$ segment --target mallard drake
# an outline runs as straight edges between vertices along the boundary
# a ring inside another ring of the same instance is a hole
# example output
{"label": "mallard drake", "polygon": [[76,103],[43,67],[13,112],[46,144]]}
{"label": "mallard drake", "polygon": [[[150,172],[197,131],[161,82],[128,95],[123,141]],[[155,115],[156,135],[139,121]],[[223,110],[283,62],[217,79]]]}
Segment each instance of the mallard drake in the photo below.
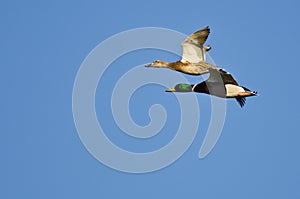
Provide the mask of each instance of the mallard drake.
{"label": "mallard drake", "polygon": [[221,69],[217,69],[208,68],[210,75],[208,79],[198,84],[178,84],[173,88],[166,90],[166,92],[193,92],[204,93],[224,98],[235,98],[240,105],[242,107],[243,107],[246,101],[246,97],[254,96],[258,96],[257,92],[250,91],[250,90],[242,86],[240,86],[230,73],[227,72]]}
{"label": "mallard drake", "polygon": [[168,62],[160,60],[157,60],[146,66],[146,67],[167,68],[178,71],[188,74],[193,75],[201,75],[209,72],[208,68],[220,69],[219,67],[206,63],[206,52],[212,48],[209,46],[203,46],[203,45],[207,39],[211,29],[207,26],[207,27],[195,32],[187,37],[182,43],[182,59],[176,62]]}

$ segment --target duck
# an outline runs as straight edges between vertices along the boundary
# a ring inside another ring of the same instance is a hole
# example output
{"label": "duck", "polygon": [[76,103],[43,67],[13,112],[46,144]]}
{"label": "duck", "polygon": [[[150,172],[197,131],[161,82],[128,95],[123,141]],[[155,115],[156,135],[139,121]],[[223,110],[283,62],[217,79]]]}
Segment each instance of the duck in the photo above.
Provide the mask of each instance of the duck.
{"label": "duck", "polygon": [[217,69],[209,68],[209,75],[208,79],[198,84],[178,84],[173,88],[166,90],[166,92],[190,92],[203,93],[223,98],[235,98],[238,103],[239,103],[240,107],[244,106],[246,102],[246,97],[254,96],[258,96],[258,93],[256,91],[252,91],[245,87],[239,85],[232,75],[222,69]]}
{"label": "duck", "polygon": [[148,67],[163,68],[167,68],[187,74],[192,75],[201,75],[209,72],[208,68],[221,69],[217,66],[215,66],[206,62],[206,53],[211,50],[211,46],[203,46],[209,36],[210,30],[209,26],[206,27],[193,33],[186,38],[181,44],[182,48],[182,56],[181,60],[174,62],[169,62],[161,60],[157,60],[145,66]]}

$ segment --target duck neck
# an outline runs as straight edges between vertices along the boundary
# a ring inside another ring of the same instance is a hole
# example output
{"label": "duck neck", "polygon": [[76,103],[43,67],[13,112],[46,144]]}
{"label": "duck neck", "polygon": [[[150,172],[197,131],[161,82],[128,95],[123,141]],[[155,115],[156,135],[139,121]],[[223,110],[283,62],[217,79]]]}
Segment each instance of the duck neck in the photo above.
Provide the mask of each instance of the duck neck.
{"label": "duck neck", "polygon": [[163,61],[163,64],[159,67],[164,68],[170,68],[171,64],[170,62]]}

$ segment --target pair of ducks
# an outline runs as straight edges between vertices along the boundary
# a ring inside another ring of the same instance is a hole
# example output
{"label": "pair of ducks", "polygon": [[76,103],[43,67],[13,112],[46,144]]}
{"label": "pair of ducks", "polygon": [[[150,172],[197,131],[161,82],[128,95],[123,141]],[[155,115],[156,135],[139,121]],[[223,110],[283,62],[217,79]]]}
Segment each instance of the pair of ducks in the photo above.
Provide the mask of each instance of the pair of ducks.
{"label": "pair of ducks", "polygon": [[231,74],[216,66],[206,63],[206,53],[212,48],[209,46],[205,46],[203,45],[207,39],[210,32],[210,28],[208,26],[188,36],[182,43],[182,59],[176,62],[168,62],[160,60],[157,60],[146,66],[146,67],[167,68],[187,74],[194,75],[201,75],[207,73],[211,73],[208,79],[200,83],[196,84],[178,84],[173,88],[166,90],[166,92],[192,92],[203,93],[215,96],[225,98],[235,98],[242,108],[246,101],[246,97],[257,96],[257,92],[252,91],[238,84]]}

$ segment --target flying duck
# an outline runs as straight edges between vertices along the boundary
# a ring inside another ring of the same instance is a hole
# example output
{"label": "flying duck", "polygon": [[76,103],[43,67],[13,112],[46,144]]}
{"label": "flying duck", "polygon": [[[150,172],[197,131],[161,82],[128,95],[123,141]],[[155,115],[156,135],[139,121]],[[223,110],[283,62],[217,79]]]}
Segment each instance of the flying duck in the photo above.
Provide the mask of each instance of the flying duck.
{"label": "flying duck", "polygon": [[242,107],[243,107],[246,101],[246,97],[254,96],[258,96],[257,92],[251,91],[248,89],[242,86],[240,86],[230,73],[227,72],[221,69],[216,69],[208,68],[210,75],[208,79],[198,84],[178,84],[173,88],[166,90],[166,92],[194,92],[203,93],[220,97],[225,98],[235,98],[240,105]]}
{"label": "flying duck", "polygon": [[182,43],[182,59],[176,62],[168,62],[160,60],[157,60],[146,66],[146,67],[167,68],[188,74],[193,75],[201,75],[209,72],[208,68],[220,69],[219,67],[206,63],[206,52],[212,48],[209,46],[203,46],[203,45],[207,39],[211,29],[207,25],[207,27],[195,32],[187,37]]}

